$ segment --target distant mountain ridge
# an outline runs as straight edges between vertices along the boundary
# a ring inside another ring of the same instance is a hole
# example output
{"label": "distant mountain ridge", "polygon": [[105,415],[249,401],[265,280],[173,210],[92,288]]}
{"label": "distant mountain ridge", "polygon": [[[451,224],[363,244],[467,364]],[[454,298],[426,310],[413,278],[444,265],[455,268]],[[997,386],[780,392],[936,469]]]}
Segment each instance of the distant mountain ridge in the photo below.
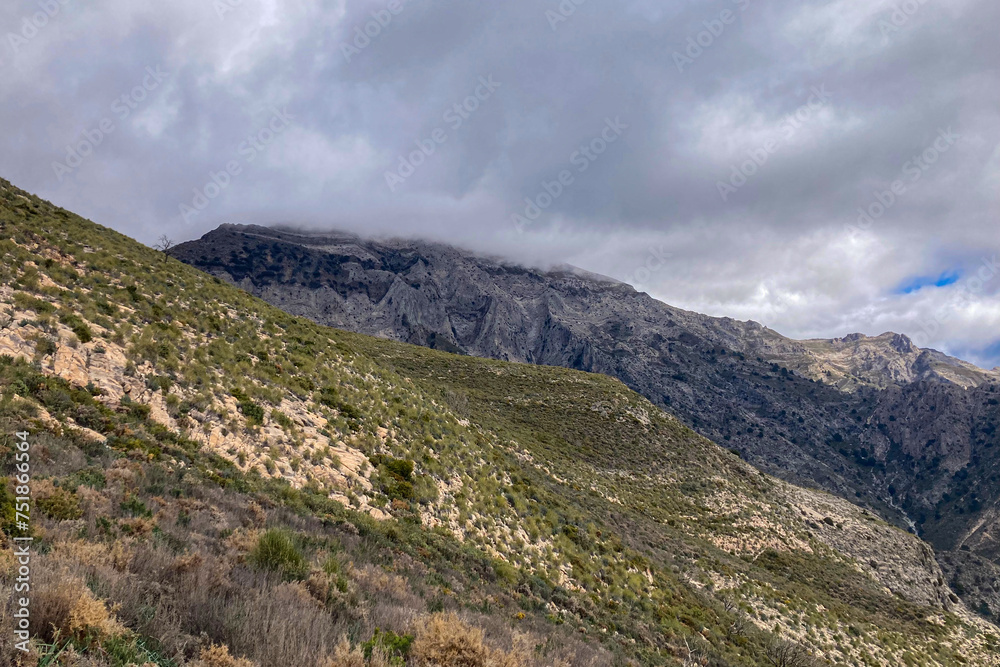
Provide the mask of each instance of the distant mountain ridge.
{"label": "distant mountain ridge", "polygon": [[[571,270],[541,271],[439,244],[401,240],[372,241],[341,233],[310,234],[255,226],[227,225],[174,249],[173,256],[233,283],[292,314],[308,317],[322,324],[447,351],[489,358],[571,368],[613,376],[674,414],[703,435],[737,451],[760,469],[795,483],[811,485],[868,505],[901,526],[911,526],[943,552],[968,548],[992,563],[1000,558],[1000,490],[997,458],[1000,375],[932,350],[921,350],[904,335],[888,333],[872,337],[856,334],[829,340],[793,341],[758,323],[706,316],[669,306],[623,283]],[[966,587],[973,607],[980,589]]]}
{"label": "distant mountain ridge", "polygon": [[[998,369],[984,370],[970,363],[947,355],[936,350],[918,348],[906,335],[888,332],[871,337],[856,333],[840,338],[797,341],[810,352],[811,358],[804,371],[811,376],[850,391],[860,384],[883,388],[893,385],[901,386],[925,380],[949,382],[965,388],[974,387],[1000,378]],[[788,359],[789,364],[794,363],[794,359]]]}
{"label": "distant mountain ridge", "polygon": [[[421,344],[421,337],[433,332],[439,345],[452,345],[463,352],[496,358],[514,358],[532,363],[534,354],[529,345],[492,344],[470,337],[461,322],[468,318],[468,303],[461,303],[462,294],[455,292],[453,302],[429,304],[436,312],[421,311],[401,320],[409,306],[391,308],[393,298],[407,302],[415,296],[406,294],[407,288],[417,291],[421,288],[407,280],[422,275],[434,283],[440,294],[445,286],[437,282],[444,276],[430,271],[431,264],[452,263],[447,274],[484,272],[495,277],[502,271],[570,282],[575,278],[593,285],[605,283],[648,302],[641,305],[684,320],[685,324],[701,330],[706,336],[741,352],[759,351],[806,376],[848,389],[866,385],[881,388],[924,380],[951,382],[965,388],[1000,379],[1000,372],[985,370],[932,349],[918,349],[907,336],[890,332],[873,337],[855,333],[842,338],[795,341],[752,321],[744,322],[701,315],[674,308],[636,291],[624,282],[565,264],[548,270],[533,269],[437,243],[395,239],[373,241],[346,232],[308,233],[279,228],[226,224],[197,241],[178,246],[173,252],[175,256],[196,265],[204,260],[194,254],[208,244],[228,244],[230,234],[293,245],[337,258],[338,266],[361,271],[386,291],[365,290],[370,304],[366,304],[349,291],[350,281],[339,283],[336,275],[325,275],[321,263],[317,263],[311,276],[284,274],[279,283],[329,290],[317,296],[316,307],[323,310],[307,314],[323,323]],[[257,276],[265,281],[279,278],[269,266]],[[311,304],[288,301],[288,306],[312,310]],[[414,263],[399,264],[398,257],[410,257]],[[223,266],[221,257],[215,256],[216,267]],[[498,295],[485,290],[492,299]]]}

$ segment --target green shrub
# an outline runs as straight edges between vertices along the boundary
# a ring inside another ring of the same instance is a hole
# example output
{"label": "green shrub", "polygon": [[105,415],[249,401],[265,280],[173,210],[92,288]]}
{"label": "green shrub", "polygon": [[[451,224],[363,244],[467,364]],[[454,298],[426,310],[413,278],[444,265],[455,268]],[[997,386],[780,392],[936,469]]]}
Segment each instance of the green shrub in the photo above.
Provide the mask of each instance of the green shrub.
{"label": "green shrub", "polygon": [[84,485],[97,490],[103,490],[106,486],[106,477],[103,471],[97,468],[86,468],[73,473],[69,478],[69,484],[72,489],[80,485]]}
{"label": "green shrub", "polygon": [[352,405],[345,402],[340,398],[338,390],[334,387],[328,386],[322,389],[316,397],[316,401],[321,404],[336,410],[344,417],[348,419],[361,419],[363,415],[359,410]]}
{"label": "green shrub", "polygon": [[93,335],[91,330],[87,323],[80,317],[74,313],[68,312],[63,312],[60,316],[60,321],[71,329],[81,343],[87,343],[93,340]]}
{"label": "green shrub", "polygon": [[0,528],[4,533],[13,534],[16,529],[16,500],[14,495],[11,491],[11,484],[9,479],[5,477],[0,477]]}
{"label": "green shrub", "polygon": [[55,307],[50,303],[31,296],[23,292],[15,292],[13,296],[14,303],[18,309],[28,311],[33,311],[38,314],[50,313],[55,311]]}
{"label": "green shrub", "polygon": [[414,462],[409,460],[391,460],[385,463],[385,467],[389,472],[405,481],[411,482],[414,470]]}
{"label": "green shrub", "polygon": [[334,554],[330,554],[323,562],[322,567],[323,571],[330,576],[334,576],[342,572],[342,566],[339,558]]}
{"label": "green shrub", "polygon": [[81,323],[72,327],[72,330],[81,343],[90,343],[93,339],[93,335],[91,329],[85,324]]}
{"label": "green shrub", "polygon": [[285,530],[277,529],[270,529],[261,536],[250,554],[250,562],[260,569],[276,572],[289,579],[303,579],[307,573],[307,563],[293,536]]}
{"label": "green shrub", "polygon": [[37,506],[44,514],[53,519],[58,521],[79,519],[82,516],[83,512],[79,505],[76,494],[69,492],[62,488],[58,488],[52,495],[44,498],[38,498],[36,502]]}
{"label": "green shrub", "polygon": [[239,411],[244,415],[249,425],[259,426],[263,424],[265,413],[264,408],[257,403],[251,400],[243,400],[238,405]]}
{"label": "green shrub", "polygon": [[168,394],[173,386],[174,382],[173,379],[167,376],[155,376],[147,379],[147,387],[154,391],[160,391],[164,394]]}
{"label": "green shrub", "polygon": [[128,409],[128,415],[133,419],[140,421],[144,421],[148,419],[151,412],[151,407],[147,405],[138,403],[130,403]]}
{"label": "green shrub", "polygon": [[330,577],[337,589],[341,592],[346,592],[348,588],[348,582],[339,558],[335,554],[330,554],[324,561],[321,567],[324,572]]}
{"label": "green shrub", "polygon": [[369,459],[374,467],[379,471],[378,480],[381,489],[390,499],[411,500],[417,499],[414,487],[414,461],[404,459],[396,459],[382,455],[374,455]]}
{"label": "green shrub", "polygon": [[414,635],[398,635],[391,631],[382,631],[376,628],[372,639],[362,644],[362,649],[366,659],[371,660],[375,647],[381,647],[389,657],[390,665],[401,667],[406,664],[406,660],[415,639]]}
{"label": "green shrub", "polygon": [[294,422],[286,415],[277,409],[271,410],[271,420],[278,424],[286,430],[292,430],[294,426]]}
{"label": "green shrub", "polygon": [[133,495],[129,495],[120,505],[121,510],[126,516],[134,517],[151,518],[153,515],[152,511],[137,497]]}
{"label": "green shrub", "polygon": [[415,496],[412,483],[404,481],[392,480],[383,483],[383,491],[390,499],[409,500],[413,500]]}
{"label": "green shrub", "polygon": [[55,342],[49,338],[43,337],[38,340],[36,344],[36,354],[41,357],[49,356],[57,351],[57,346]]}

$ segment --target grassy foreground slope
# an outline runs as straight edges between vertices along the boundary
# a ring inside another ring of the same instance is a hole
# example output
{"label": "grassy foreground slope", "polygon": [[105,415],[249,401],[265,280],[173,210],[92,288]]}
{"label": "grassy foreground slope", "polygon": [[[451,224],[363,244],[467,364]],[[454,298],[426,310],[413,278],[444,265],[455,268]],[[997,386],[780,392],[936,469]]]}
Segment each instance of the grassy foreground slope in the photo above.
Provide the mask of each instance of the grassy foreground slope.
{"label": "grassy foreground slope", "polygon": [[[0,404],[2,475],[13,474],[13,432],[32,431],[33,514],[32,651],[26,656],[0,631],[0,664],[263,666],[270,665],[972,665],[998,665],[998,630],[955,604],[926,545],[842,500],[775,481],[694,433],[612,378],[456,356],[338,331],[294,318],[226,284],[0,181]],[[6,539],[0,555],[0,628],[13,627],[15,560]],[[2,528],[13,535],[11,484],[6,478],[0,497]]]}

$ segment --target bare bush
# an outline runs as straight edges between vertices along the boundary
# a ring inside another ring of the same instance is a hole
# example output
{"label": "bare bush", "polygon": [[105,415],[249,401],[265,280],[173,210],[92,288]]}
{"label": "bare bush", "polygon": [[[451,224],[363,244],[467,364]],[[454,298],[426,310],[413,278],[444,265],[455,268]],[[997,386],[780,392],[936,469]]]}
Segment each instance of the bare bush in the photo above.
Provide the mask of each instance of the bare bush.
{"label": "bare bush", "polygon": [[776,667],[813,667],[815,663],[808,651],[801,646],[792,642],[784,641],[774,641],[767,647],[766,655],[770,663]]}

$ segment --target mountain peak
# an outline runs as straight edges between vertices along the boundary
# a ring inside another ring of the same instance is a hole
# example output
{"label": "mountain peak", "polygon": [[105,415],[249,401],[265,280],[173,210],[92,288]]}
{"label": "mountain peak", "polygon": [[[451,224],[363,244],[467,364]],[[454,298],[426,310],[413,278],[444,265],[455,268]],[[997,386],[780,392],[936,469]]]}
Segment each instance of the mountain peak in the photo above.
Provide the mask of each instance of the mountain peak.
{"label": "mountain peak", "polygon": [[910,338],[904,334],[892,334],[892,341],[891,343],[892,347],[902,354],[910,354],[917,350],[916,346],[912,342]]}

